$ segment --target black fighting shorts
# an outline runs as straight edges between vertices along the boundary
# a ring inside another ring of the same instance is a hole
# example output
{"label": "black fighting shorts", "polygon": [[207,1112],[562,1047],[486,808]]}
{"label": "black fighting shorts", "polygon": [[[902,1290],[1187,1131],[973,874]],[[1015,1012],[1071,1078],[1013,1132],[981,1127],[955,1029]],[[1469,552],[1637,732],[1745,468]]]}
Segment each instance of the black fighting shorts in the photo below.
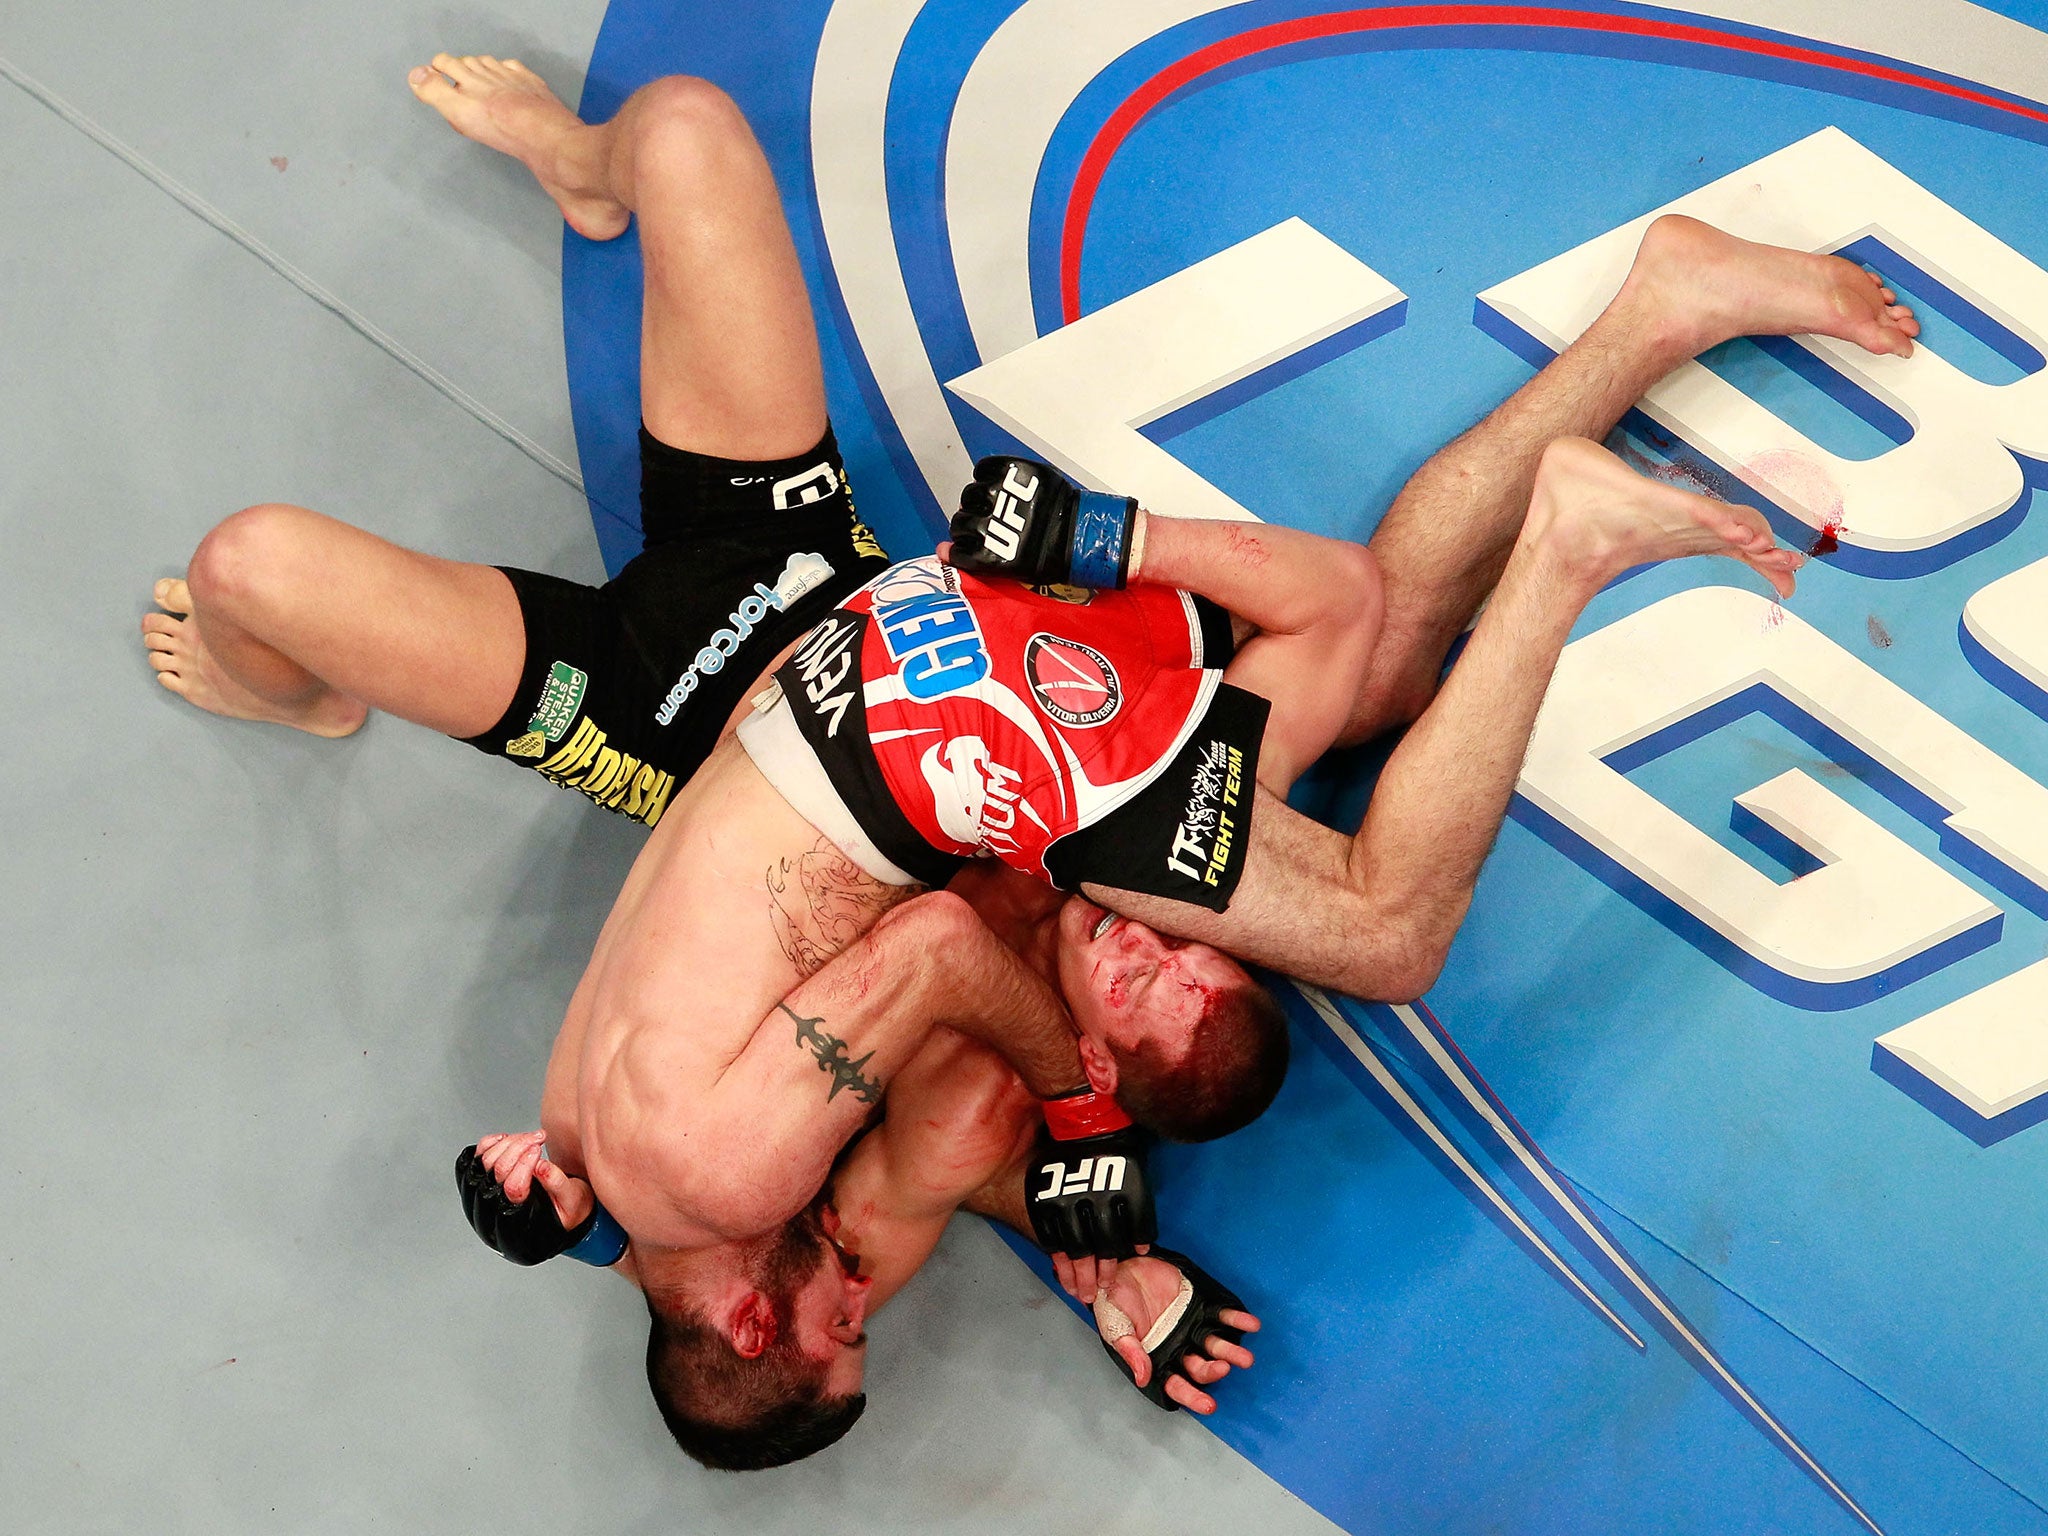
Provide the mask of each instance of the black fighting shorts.
{"label": "black fighting shorts", "polygon": [[1259,752],[1270,709],[1267,699],[1226,683],[1220,686],[1205,716],[1171,762],[1141,793],[1103,819],[1062,838],[1047,851],[1045,865],[1057,888],[1073,891],[1086,884],[1138,892],[1197,905],[1219,913],[1227,909],[1242,875],[1248,851]]}
{"label": "black fighting shorts", "polygon": [[890,562],[873,533],[858,519],[831,429],[812,452],[781,461],[732,461],[680,450],[655,440],[641,428],[643,551],[613,580],[598,589],[542,573],[503,567],[520,601],[526,636],[525,667],[513,702],[497,725],[467,741],[487,754],[506,757],[651,827],[716,744],[720,729],[771,659]]}

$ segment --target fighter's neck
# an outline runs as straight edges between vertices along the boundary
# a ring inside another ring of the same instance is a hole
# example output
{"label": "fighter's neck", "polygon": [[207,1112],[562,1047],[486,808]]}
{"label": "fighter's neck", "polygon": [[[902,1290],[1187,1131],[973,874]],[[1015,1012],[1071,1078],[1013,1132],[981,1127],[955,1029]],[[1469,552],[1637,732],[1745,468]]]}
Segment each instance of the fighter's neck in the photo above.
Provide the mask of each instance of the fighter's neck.
{"label": "fighter's neck", "polygon": [[971,860],[947,888],[969,903],[997,938],[1057,987],[1057,917],[1067,898],[1052,888],[989,857]]}

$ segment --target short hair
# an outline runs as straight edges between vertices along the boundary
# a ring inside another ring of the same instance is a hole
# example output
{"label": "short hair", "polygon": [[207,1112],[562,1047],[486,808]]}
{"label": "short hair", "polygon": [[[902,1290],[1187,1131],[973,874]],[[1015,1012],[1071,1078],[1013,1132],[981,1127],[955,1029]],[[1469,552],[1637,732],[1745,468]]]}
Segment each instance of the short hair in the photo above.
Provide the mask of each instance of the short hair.
{"label": "short hair", "polygon": [[650,1295],[647,1302],[652,1319],[646,1361],[649,1384],[661,1416],[680,1449],[704,1466],[717,1470],[746,1471],[782,1466],[813,1454],[842,1438],[865,1410],[865,1392],[827,1398],[822,1387],[827,1365],[802,1354],[784,1316],[775,1341],[757,1358],[739,1356],[728,1338],[695,1310],[664,1312]]}
{"label": "short hair", "polygon": [[1119,1071],[1116,1099],[1136,1120],[1168,1139],[1189,1142],[1212,1140],[1248,1125],[1269,1106],[1283,1082],[1291,1055],[1285,1012],[1265,988],[1247,974],[1238,986],[1215,992],[1186,1049],[1173,1059],[1156,1041],[1147,1038],[1134,1050],[1111,1048]]}

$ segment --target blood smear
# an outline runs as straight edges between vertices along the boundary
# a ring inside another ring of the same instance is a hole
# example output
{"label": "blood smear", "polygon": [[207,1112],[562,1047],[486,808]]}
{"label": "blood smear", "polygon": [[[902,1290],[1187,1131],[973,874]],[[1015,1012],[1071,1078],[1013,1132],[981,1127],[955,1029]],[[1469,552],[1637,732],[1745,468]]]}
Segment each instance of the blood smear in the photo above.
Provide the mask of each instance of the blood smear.
{"label": "blood smear", "polygon": [[1820,532],[1807,553],[1819,558],[1836,552],[1845,526],[1845,506],[1842,491],[1827,466],[1797,450],[1773,449],[1747,462],[1747,476],[1766,487],[1780,503],[1818,519]]}

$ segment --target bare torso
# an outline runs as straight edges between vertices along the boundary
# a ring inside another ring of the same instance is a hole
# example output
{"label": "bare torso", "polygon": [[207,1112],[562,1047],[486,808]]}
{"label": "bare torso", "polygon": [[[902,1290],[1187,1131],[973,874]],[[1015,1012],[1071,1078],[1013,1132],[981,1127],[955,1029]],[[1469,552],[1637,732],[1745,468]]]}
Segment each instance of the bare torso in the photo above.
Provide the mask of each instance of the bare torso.
{"label": "bare torso", "polygon": [[[558,1164],[589,1179],[607,1206],[642,1240],[674,1247],[699,1247],[731,1236],[732,1186],[745,1186],[750,1208],[800,1208],[821,1183],[826,1168],[784,1167],[770,1152],[778,1117],[773,1107],[747,1103],[736,1066],[778,1003],[915,889],[881,886],[855,868],[767,783],[732,734],[734,719],[705,765],[680,789],[632,867],[571,1002],[549,1059],[541,1120]],[[644,1149],[657,1141],[671,1151],[702,1152],[650,1167]],[[748,1149],[762,1149],[757,1169],[735,1168]],[[791,1043],[790,1071],[807,1067]]]}

